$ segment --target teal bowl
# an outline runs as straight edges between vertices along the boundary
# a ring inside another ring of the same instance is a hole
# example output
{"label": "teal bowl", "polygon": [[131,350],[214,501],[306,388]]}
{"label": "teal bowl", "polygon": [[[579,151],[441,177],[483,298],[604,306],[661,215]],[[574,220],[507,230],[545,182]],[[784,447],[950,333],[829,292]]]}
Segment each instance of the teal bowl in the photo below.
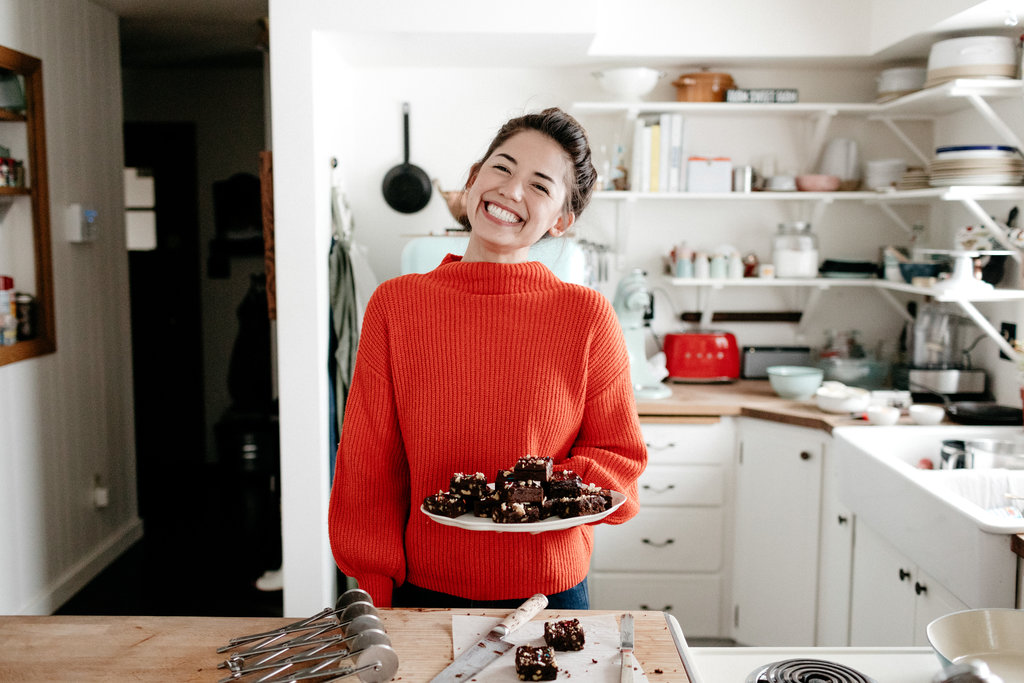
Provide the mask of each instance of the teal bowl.
{"label": "teal bowl", "polygon": [[769,379],[770,385],[777,395],[783,398],[798,400],[805,400],[811,398],[822,382],[824,373],[820,368],[804,366],[770,366],[766,369]]}

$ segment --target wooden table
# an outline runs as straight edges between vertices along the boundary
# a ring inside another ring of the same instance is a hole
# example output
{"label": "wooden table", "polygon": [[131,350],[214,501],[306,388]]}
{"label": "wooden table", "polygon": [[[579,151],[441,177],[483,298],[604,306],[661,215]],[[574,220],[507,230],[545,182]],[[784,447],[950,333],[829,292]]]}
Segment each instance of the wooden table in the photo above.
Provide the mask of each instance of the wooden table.
{"label": "wooden table", "polygon": [[[76,682],[109,681],[211,682],[221,679],[228,673],[216,666],[228,656],[215,651],[232,637],[271,630],[297,619],[253,618],[72,616],[0,616],[0,681],[72,681]],[[380,615],[401,663],[395,680],[411,683],[428,681],[452,660],[451,614],[506,616],[506,610],[380,609]],[[690,680],[663,612],[635,611],[635,653],[650,681],[686,682]],[[599,614],[621,614],[617,612],[596,611],[544,610],[534,619],[541,620]]]}

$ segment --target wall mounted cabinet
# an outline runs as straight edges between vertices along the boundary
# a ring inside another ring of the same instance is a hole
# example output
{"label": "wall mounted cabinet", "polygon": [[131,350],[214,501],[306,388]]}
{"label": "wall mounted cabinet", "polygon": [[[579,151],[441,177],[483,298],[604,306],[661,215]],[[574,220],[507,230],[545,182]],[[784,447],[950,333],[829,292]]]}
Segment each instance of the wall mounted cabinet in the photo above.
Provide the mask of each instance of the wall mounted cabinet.
{"label": "wall mounted cabinet", "polygon": [[8,275],[16,267],[15,288],[35,297],[34,336],[0,348],[0,366],[53,352],[56,348],[49,208],[41,60],[11,49],[0,46],[0,74],[17,76],[15,80],[23,90],[24,105],[0,106],[0,145],[24,155],[24,181],[21,186],[0,186],[0,274]]}

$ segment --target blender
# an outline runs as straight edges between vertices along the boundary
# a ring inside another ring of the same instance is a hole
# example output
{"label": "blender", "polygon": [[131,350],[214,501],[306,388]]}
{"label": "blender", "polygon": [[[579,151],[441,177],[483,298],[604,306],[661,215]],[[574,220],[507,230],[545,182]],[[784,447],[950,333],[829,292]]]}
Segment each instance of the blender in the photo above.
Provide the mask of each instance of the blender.
{"label": "blender", "polygon": [[[900,388],[958,398],[978,398],[986,393],[986,377],[984,370],[972,369],[969,354],[974,345],[964,346],[964,336],[971,327],[970,319],[948,312],[937,302],[929,302],[921,305],[913,322],[908,325],[907,339],[909,364],[901,373],[897,373],[896,384],[904,384]],[[901,374],[905,374],[905,382],[901,381]]]}

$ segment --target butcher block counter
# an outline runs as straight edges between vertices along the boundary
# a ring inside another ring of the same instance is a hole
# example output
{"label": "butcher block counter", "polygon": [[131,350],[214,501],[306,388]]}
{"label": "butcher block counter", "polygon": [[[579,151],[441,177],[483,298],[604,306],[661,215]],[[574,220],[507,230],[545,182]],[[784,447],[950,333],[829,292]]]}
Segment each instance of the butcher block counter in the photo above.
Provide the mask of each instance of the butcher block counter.
{"label": "butcher block counter", "polygon": [[[0,681],[135,681],[216,682],[228,674],[216,666],[229,655],[215,652],[233,637],[267,631],[297,620],[284,618],[150,617],[93,616],[0,616]],[[379,609],[379,615],[400,661],[395,680],[416,683],[428,681],[452,661],[452,615],[507,616],[508,611],[476,609]],[[687,651],[682,636],[662,612],[635,610],[635,655],[650,681],[691,682],[681,654]],[[621,612],[543,610],[533,619],[542,621],[605,614],[620,616]]]}
{"label": "butcher block counter", "polygon": [[[637,400],[637,409],[642,420],[682,423],[712,422],[723,416],[740,416],[758,418],[798,426],[824,430],[829,433],[836,427],[868,424],[865,420],[825,412],[819,409],[813,399],[801,401],[780,398],[771,388],[768,380],[740,380],[732,383],[712,384],[682,384],[666,383],[672,390],[672,395],[664,399]],[[902,416],[899,424],[913,424],[907,416]]]}

